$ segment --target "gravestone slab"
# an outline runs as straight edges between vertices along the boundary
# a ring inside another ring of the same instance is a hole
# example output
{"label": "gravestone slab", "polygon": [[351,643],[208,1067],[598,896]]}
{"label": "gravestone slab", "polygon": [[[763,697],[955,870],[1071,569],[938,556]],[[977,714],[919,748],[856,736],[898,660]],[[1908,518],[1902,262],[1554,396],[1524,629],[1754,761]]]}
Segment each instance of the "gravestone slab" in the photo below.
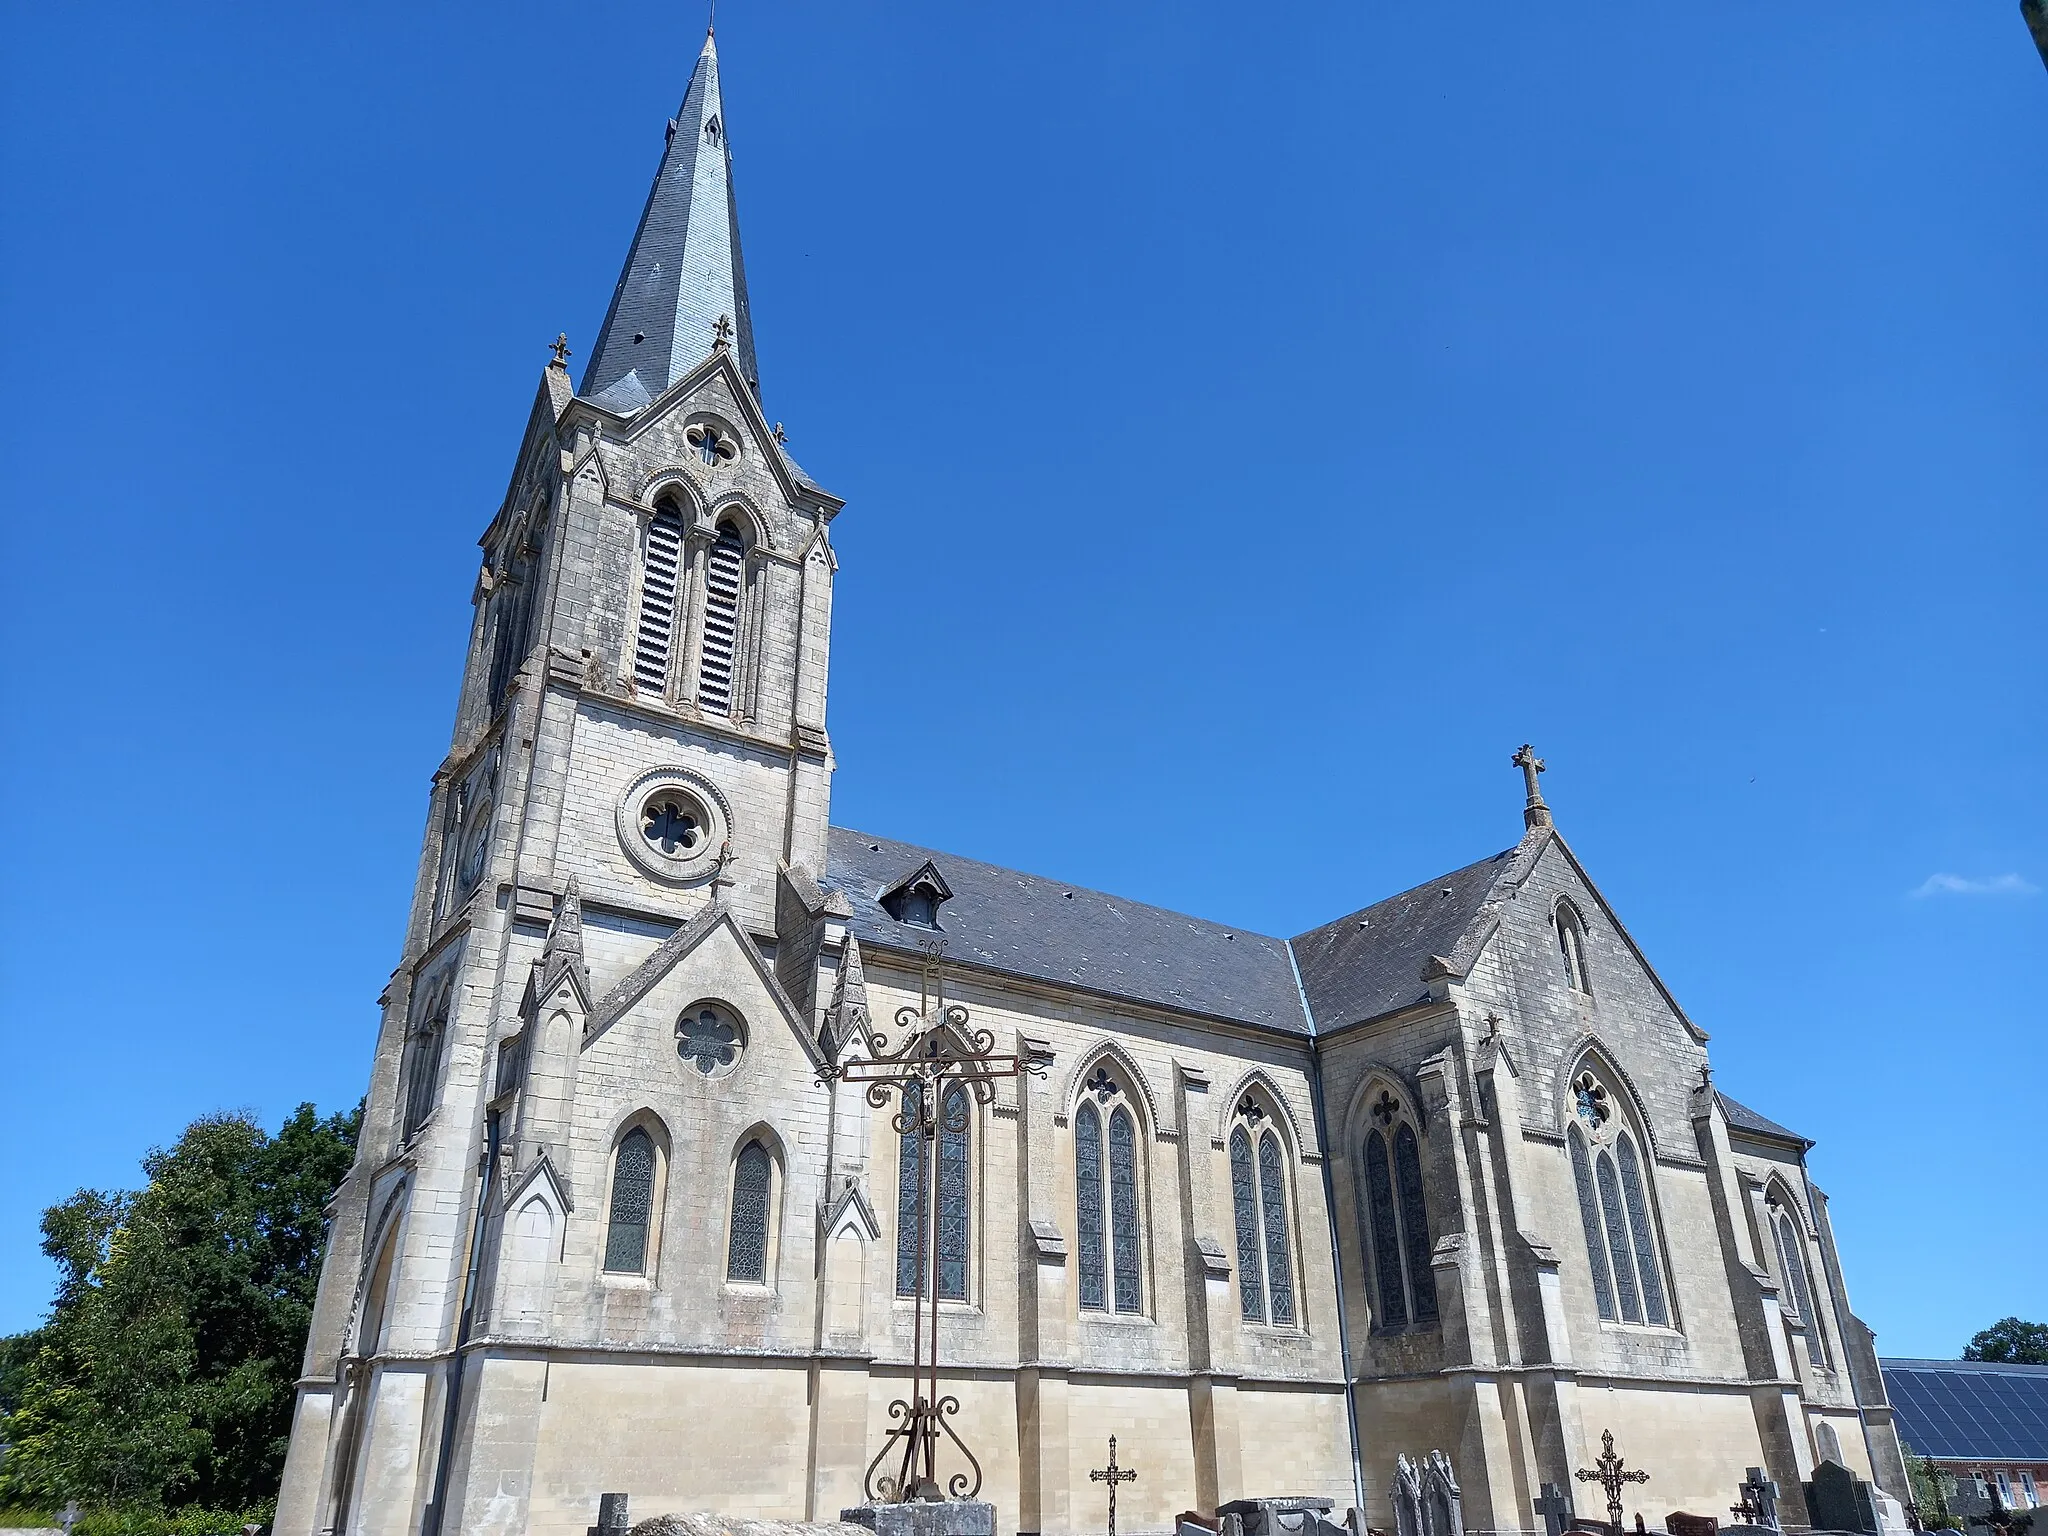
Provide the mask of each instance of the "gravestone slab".
{"label": "gravestone slab", "polygon": [[975,1500],[942,1500],[889,1504],[865,1504],[841,1510],[841,1521],[879,1536],[996,1536],[996,1513],[993,1504]]}
{"label": "gravestone slab", "polygon": [[1816,1466],[1812,1480],[1804,1485],[1812,1529],[1860,1533],[1876,1536],[1880,1530],[1870,1484],[1856,1477],[1849,1469],[1834,1461],[1823,1461]]}
{"label": "gravestone slab", "polygon": [[1697,1516],[1681,1512],[1671,1512],[1666,1517],[1665,1528],[1670,1536],[1715,1536],[1720,1528],[1718,1519],[1710,1516]]}
{"label": "gravestone slab", "polygon": [[707,1512],[667,1513],[644,1521],[631,1528],[631,1536],[869,1536],[862,1528],[842,1523],[785,1521],[746,1518]]}
{"label": "gravestone slab", "polygon": [[1232,1500],[1219,1507],[1219,1523],[1226,1536],[1234,1527],[1245,1536],[1347,1536],[1344,1528],[1327,1518],[1335,1503],[1330,1498],[1307,1496],[1281,1496]]}

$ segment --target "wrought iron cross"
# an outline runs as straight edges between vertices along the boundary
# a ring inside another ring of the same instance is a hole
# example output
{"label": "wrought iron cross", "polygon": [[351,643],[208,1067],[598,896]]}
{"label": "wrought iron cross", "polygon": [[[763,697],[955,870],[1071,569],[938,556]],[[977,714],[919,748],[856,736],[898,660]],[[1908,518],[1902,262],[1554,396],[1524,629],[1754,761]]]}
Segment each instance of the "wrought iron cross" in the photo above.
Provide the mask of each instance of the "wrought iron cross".
{"label": "wrought iron cross", "polygon": [[[877,1110],[899,1105],[891,1123],[899,1139],[917,1138],[915,1225],[917,1289],[914,1317],[910,1395],[892,1401],[887,1411],[892,1424],[864,1476],[864,1496],[876,1503],[938,1501],[942,1496],[936,1473],[940,1435],[950,1440],[972,1471],[954,1473],[946,1480],[945,1497],[972,1498],[981,1486],[983,1469],[949,1421],[961,1407],[957,1397],[939,1390],[939,1328],[937,1152],[949,1092],[959,1084],[979,1106],[994,1102],[996,1080],[1044,1072],[1044,1065],[994,1051],[994,1033],[971,1026],[969,1010],[944,998],[942,938],[921,944],[925,957],[921,1004],[897,1009],[894,1041],[878,1029],[856,1029],[846,1046],[854,1053],[821,1069],[821,1081],[865,1084],[865,1101]],[[878,1472],[893,1451],[900,1456],[894,1475]]]}
{"label": "wrought iron cross", "polygon": [[1092,1469],[1089,1474],[1091,1480],[1108,1483],[1108,1536],[1116,1536],[1116,1521],[1117,1487],[1119,1483],[1135,1481],[1138,1475],[1135,1469],[1119,1468],[1116,1459],[1116,1436],[1110,1436],[1108,1462],[1104,1469]]}
{"label": "wrought iron cross", "polygon": [[1592,1469],[1578,1469],[1574,1474],[1578,1481],[1599,1483],[1608,1495],[1608,1510],[1613,1536],[1621,1536],[1623,1507],[1621,1501],[1621,1491],[1630,1483],[1642,1484],[1648,1481],[1649,1475],[1646,1471],[1626,1468],[1623,1460],[1616,1451],[1611,1430],[1602,1430],[1603,1452]]}

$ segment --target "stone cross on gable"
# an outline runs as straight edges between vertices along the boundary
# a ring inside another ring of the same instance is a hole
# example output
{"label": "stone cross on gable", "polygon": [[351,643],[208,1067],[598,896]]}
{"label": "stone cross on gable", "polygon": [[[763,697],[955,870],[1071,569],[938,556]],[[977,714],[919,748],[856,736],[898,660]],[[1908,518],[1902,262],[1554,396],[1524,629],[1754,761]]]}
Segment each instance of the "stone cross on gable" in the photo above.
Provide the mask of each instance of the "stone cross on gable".
{"label": "stone cross on gable", "polygon": [[1526,786],[1525,825],[1531,828],[1552,825],[1551,817],[1538,785],[1538,775],[1546,769],[1546,763],[1536,756],[1531,744],[1524,743],[1510,760],[1523,771]]}
{"label": "stone cross on gable", "polygon": [[728,347],[733,330],[732,322],[729,316],[721,314],[718,318],[714,328],[714,347],[721,350]]}
{"label": "stone cross on gable", "polygon": [[566,369],[568,359],[572,354],[567,342],[566,333],[562,331],[551,345],[554,365]]}
{"label": "stone cross on gable", "polygon": [[1135,1469],[1119,1468],[1116,1459],[1116,1437],[1110,1436],[1107,1467],[1101,1469],[1092,1469],[1089,1474],[1091,1481],[1108,1483],[1108,1536],[1116,1536],[1116,1522],[1117,1488],[1119,1483],[1135,1481],[1138,1475]]}
{"label": "stone cross on gable", "polygon": [[1562,1536],[1569,1530],[1574,1517],[1573,1503],[1567,1492],[1557,1484],[1546,1482],[1541,1485],[1541,1497],[1532,1502],[1535,1512],[1543,1519],[1546,1536]]}

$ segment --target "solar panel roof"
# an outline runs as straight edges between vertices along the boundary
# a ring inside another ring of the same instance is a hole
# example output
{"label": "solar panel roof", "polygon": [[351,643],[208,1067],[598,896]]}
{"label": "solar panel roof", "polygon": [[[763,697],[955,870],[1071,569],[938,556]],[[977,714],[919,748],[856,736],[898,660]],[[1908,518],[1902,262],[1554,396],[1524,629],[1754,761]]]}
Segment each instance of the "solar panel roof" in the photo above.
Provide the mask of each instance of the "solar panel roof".
{"label": "solar panel roof", "polygon": [[2048,1461],[2048,1366],[2016,1365],[1988,1362],[1886,1359],[1879,1363],[1900,1436],[1915,1454],[1943,1460]]}

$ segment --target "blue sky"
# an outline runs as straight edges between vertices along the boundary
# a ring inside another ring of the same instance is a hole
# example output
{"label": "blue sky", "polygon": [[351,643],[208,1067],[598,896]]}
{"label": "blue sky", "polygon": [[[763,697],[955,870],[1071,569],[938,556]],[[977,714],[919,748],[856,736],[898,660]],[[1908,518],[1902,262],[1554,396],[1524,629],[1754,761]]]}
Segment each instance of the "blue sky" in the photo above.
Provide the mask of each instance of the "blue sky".
{"label": "blue sky", "polygon": [[[836,820],[1275,933],[1292,933],[1511,844],[1520,831],[1516,744],[1537,743],[1560,827],[1698,1023],[1729,1092],[1815,1138],[1857,1306],[1888,1353],[1946,1355],[2001,1315],[2048,1316],[2039,1130],[2047,869],[2043,668],[2048,80],[2013,5],[1457,7],[1419,5],[726,3],[719,31],[765,397],[804,467],[843,496],[832,703]],[[378,992],[396,960],[431,772],[446,747],[477,555],[552,337],[593,338],[702,32],[690,8],[487,6],[37,6],[9,5],[0,316],[19,389],[7,419],[0,1001],[14,1080],[0,1138],[0,1330],[36,1322],[54,1277],[35,1249],[38,1210],[80,1185],[113,1186],[201,1111],[351,1105],[364,1087]]]}

